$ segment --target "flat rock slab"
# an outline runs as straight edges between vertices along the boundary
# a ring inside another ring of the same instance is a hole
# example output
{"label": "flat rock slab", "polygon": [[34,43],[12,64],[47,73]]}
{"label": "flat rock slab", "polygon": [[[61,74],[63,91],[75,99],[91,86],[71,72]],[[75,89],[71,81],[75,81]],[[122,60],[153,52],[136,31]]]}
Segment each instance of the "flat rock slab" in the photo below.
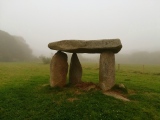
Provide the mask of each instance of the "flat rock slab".
{"label": "flat rock slab", "polygon": [[111,51],[115,53],[117,53],[121,50],[122,46],[120,39],[104,39],[100,40],[63,40],[55,42],[49,43],[48,46],[50,49],[63,51],[73,53],[101,53],[105,51]]}
{"label": "flat rock slab", "polygon": [[104,94],[108,96],[111,96],[117,99],[121,99],[120,100],[129,102],[130,100],[120,95],[113,92],[105,92]]}

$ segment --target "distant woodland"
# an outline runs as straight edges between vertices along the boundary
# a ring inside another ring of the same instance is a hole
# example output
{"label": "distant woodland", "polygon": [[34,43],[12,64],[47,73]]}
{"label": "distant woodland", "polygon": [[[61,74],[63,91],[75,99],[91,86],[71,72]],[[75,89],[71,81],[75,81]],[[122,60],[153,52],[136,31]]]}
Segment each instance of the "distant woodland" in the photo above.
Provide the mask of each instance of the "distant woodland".
{"label": "distant woodland", "polygon": [[160,51],[150,52],[142,51],[138,51],[140,52],[134,52],[130,54],[118,54],[116,55],[117,63],[128,64],[160,64]]}
{"label": "distant woodland", "polygon": [[[128,54],[121,54],[120,51],[117,55],[116,53],[115,55],[116,64],[160,64],[160,51],[154,52],[138,51],[140,52],[135,52]],[[89,58],[87,56],[87,58],[82,55],[84,54],[80,54],[78,55],[81,62],[94,62],[98,63],[99,61],[100,54],[99,56],[99,54],[92,56]]]}
{"label": "distant woodland", "polygon": [[[36,57],[32,55],[32,51],[29,46],[22,37],[18,36],[14,36],[9,34],[8,33],[1,30],[0,31],[0,62],[12,62],[27,61],[31,61],[34,59],[36,59]],[[116,63],[119,64],[160,64],[160,51],[154,52],[138,51],[140,52],[135,52],[127,54],[121,54],[121,52],[120,51],[117,55],[116,53]],[[88,54],[86,58],[86,56],[82,54],[78,54],[78,56],[81,62],[94,62],[98,63],[99,61],[99,54],[94,55]],[[50,63],[50,57],[46,57],[42,55],[40,58],[44,63]],[[68,54],[68,60],[70,61],[71,54]]]}
{"label": "distant woodland", "polygon": [[15,36],[11,35],[4,31],[0,30],[0,61],[2,62],[6,62],[21,61],[29,61],[33,59],[35,57],[32,55],[32,51],[29,46],[22,37],[18,36]]}

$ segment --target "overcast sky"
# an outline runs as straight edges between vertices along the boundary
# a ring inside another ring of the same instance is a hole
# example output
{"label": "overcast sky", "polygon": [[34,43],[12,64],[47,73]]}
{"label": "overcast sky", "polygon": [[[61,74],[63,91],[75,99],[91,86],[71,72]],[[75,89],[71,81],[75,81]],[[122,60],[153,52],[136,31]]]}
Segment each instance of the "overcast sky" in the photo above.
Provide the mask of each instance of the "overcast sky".
{"label": "overcast sky", "polygon": [[50,54],[52,51],[48,47],[49,42],[61,40],[66,39],[82,39],[86,40],[99,39],[106,39],[117,38],[121,39],[123,47],[120,53],[129,53],[135,50],[140,51],[160,51],[160,0],[0,0],[0,29],[5,31],[13,35],[22,36],[34,51],[34,53],[43,54]]}

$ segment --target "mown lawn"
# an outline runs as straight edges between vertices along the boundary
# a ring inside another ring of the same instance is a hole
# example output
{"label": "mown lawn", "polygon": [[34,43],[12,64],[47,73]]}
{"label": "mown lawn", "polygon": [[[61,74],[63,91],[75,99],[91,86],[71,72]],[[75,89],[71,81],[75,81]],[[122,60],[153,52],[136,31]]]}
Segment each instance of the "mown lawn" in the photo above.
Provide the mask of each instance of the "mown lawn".
{"label": "mown lawn", "polygon": [[[57,120],[113,120],[159,120],[160,118],[160,66],[156,65],[144,66],[144,71],[142,71],[142,65],[121,65],[119,71],[116,71],[116,83],[122,83],[127,87],[129,92],[126,96],[132,101],[126,102],[105,95],[99,90],[92,90],[88,91],[80,90],[76,88],[67,86],[63,88],[50,88],[49,84],[49,64],[45,65],[40,63],[0,63],[0,120],[52,120],[50,119]],[[83,81],[98,83],[98,64],[83,64]]]}

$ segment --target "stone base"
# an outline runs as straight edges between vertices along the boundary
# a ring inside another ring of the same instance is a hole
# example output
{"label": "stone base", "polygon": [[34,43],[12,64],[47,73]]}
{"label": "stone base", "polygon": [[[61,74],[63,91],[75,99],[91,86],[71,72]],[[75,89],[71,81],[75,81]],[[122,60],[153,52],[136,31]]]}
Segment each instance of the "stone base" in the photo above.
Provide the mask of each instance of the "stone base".
{"label": "stone base", "polygon": [[113,52],[107,51],[109,52],[102,52],[100,56],[100,60],[99,67],[100,65],[99,70],[99,82],[100,88],[104,91],[106,91],[112,88],[115,84],[115,56]]}
{"label": "stone base", "polygon": [[69,74],[69,83],[73,85],[77,84],[81,82],[82,72],[82,67],[78,58],[77,54],[75,53],[73,53],[71,59],[70,67]]}
{"label": "stone base", "polygon": [[52,58],[50,65],[50,86],[52,87],[59,86],[57,87],[62,87],[66,84],[67,76],[68,69],[67,56],[66,54],[60,51],[58,51]]}

